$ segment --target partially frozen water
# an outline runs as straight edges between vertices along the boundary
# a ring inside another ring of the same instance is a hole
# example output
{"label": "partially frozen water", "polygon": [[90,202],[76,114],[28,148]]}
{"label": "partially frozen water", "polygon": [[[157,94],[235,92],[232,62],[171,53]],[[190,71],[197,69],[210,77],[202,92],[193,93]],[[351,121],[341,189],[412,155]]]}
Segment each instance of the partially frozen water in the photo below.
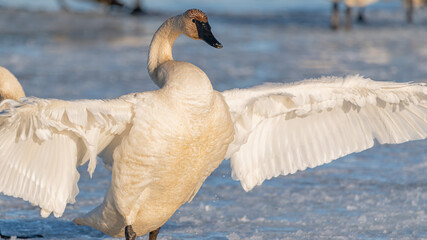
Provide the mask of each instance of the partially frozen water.
{"label": "partially frozen water", "polygon": [[[158,239],[400,239],[427,239],[427,140],[395,145],[385,145],[352,155],[317,168],[268,181],[246,194],[239,183],[231,180],[229,161],[225,161],[207,180],[193,201],[181,207],[162,229]],[[180,37],[174,46],[174,58],[198,65],[207,73],[216,89],[220,90],[257,85],[266,82],[290,82],[327,75],[343,76],[350,74],[359,74],[377,80],[427,82],[427,13],[425,9],[416,12],[414,25],[404,23],[404,13],[397,2],[383,3],[367,11],[368,25],[355,25],[353,31],[329,31],[329,3],[313,0],[314,5],[304,7],[296,1],[247,1],[254,4],[251,9],[241,0],[233,3],[234,8],[241,5],[243,9],[230,11],[223,1],[216,5],[211,0],[205,3],[214,34],[225,47],[219,51],[203,43]],[[52,8],[47,12],[0,8],[0,65],[8,68],[20,79],[27,94],[45,98],[75,99],[80,98],[113,98],[131,92],[157,89],[147,75],[146,64],[148,45],[155,30],[169,15],[156,14],[140,18],[132,18],[122,14],[105,15],[99,12],[86,12],[61,13]],[[49,239],[111,239],[91,227],[77,226],[70,221],[101,203],[110,179],[110,172],[99,163],[93,179],[89,179],[85,166],[81,167],[80,193],[75,204],[68,206],[63,217],[43,219],[39,216],[39,209],[21,200],[0,195],[0,231],[6,235],[29,235],[40,234]],[[146,3],[154,11],[160,11],[163,5],[166,12],[181,13],[180,6],[164,5],[175,1],[153,1]],[[185,9],[200,2],[184,1]],[[255,12],[256,6],[263,6],[263,11]],[[315,11],[314,4],[318,4],[320,11]]]}

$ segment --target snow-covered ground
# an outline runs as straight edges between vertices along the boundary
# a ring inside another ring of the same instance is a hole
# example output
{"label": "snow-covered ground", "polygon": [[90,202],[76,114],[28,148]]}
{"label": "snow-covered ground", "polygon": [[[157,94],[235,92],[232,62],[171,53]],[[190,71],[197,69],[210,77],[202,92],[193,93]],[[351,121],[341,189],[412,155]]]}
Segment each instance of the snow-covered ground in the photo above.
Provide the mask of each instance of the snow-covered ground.
{"label": "snow-covered ground", "polygon": [[[225,161],[207,180],[193,201],[180,208],[161,230],[159,239],[381,239],[427,239],[427,140],[397,145],[385,145],[343,158],[326,165],[268,181],[247,194],[230,176],[229,161]],[[329,28],[329,2],[316,0],[306,1],[307,6],[297,3],[302,1],[248,1],[253,5],[235,9],[245,1],[236,1],[230,11],[226,0],[206,1],[204,6],[195,1],[185,0],[185,8],[193,3],[198,7],[206,7],[213,33],[224,46],[220,51],[202,43],[182,37],[175,43],[174,54],[175,59],[192,62],[202,68],[207,73],[216,89],[220,90],[257,85],[266,82],[290,82],[327,75],[340,76],[358,74],[377,80],[427,82],[427,8],[416,11],[414,25],[407,25],[399,2],[381,3],[367,10],[367,25],[354,25],[353,30],[333,32]],[[139,18],[117,13],[110,15],[90,11],[65,13],[57,12],[52,6],[48,12],[38,9],[29,11],[18,6],[7,8],[14,0],[1,2],[0,15],[0,65],[9,69],[20,79],[27,94],[45,98],[75,99],[80,98],[113,98],[131,92],[157,89],[149,78],[146,68],[148,46],[155,29],[172,13],[177,14],[183,11],[171,1],[147,1],[147,7],[158,13]],[[75,204],[67,207],[63,217],[43,219],[39,215],[39,209],[21,200],[0,195],[0,232],[6,235],[26,235],[41,234],[47,239],[110,239],[95,229],[75,225],[71,220],[101,203],[111,175],[100,162],[93,178],[89,179],[85,166],[81,167],[80,193]],[[263,11],[256,11],[258,6],[263,6]],[[163,8],[168,14],[159,14]]]}

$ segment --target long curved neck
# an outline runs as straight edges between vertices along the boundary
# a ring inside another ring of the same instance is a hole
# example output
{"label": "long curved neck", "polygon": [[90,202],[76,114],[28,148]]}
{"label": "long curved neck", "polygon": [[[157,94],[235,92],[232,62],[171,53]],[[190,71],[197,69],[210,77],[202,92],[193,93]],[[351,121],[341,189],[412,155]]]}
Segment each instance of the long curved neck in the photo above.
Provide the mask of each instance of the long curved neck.
{"label": "long curved neck", "polygon": [[154,35],[150,45],[149,52],[148,61],[147,65],[149,74],[152,80],[161,88],[164,84],[163,79],[159,79],[157,71],[159,66],[165,62],[173,60],[172,53],[172,47],[174,43],[177,38],[182,32],[179,25],[180,20],[181,16],[180,15],[168,19],[166,22],[164,22]]}

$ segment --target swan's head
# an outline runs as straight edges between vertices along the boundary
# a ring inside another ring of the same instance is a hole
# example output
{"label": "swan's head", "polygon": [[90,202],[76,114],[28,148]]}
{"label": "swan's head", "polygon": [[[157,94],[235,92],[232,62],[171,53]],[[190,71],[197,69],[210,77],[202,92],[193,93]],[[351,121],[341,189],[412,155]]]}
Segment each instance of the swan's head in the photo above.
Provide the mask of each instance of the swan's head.
{"label": "swan's head", "polygon": [[182,19],[184,24],[183,25],[183,33],[187,36],[193,39],[199,40],[203,40],[210,45],[216,48],[222,48],[222,44],[218,42],[211,32],[211,28],[208,22],[208,19],[205,13],[197,9],[190,9],[185,12]]}

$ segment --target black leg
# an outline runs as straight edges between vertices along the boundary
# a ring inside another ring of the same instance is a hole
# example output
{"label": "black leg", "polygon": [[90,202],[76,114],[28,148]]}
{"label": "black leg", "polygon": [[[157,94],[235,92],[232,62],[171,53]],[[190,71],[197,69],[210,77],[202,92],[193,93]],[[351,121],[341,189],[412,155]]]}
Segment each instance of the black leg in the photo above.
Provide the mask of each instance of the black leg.
{"label": "black leg", "polygon": [[135,0],[135,6],[131,13],[133,15],[143,15],[147,13],[145,11],[141,6],[140,0]]}
{"label": "black leg", "polygon": [[412,0],[406,0],[407,4],[407,21],[408,23],[412,23],[413,21],[413,15],[414,5],[414,1]]}
{"label": "black leg", "polygon": [[129,225],[125,227],[125,234],[126,240],[135,240],[136,236],[136,234],[133,230],[131,225]]}
{"label": "black leg", "polygon": [[149,236],[149,240],[156,240],[157,238],[158,233],[159,235],[160,228],[159,228],[155,230],[151,232],[150,232]]}
{"label": "black leg", "polygon": [[364,9],[366,8],[359,8],[358,16],[357,19],[359,23],[365,23],[365,18]]}
{"label": "black leg", "polygon": [[339,25],[339,9],[338,2],[334,2],[333,4],[332,2],[332,7],[331,24],[331,28],[334,30],[338,29]]}
{"label": "black leg", "polygon": [[351,29],[352,25],[352,16],[351,18],[352,12],[352,8],[348,6],[347,5],[346,12],[346,24],[345,22],[346,29],[349,29],[347,30]]}

